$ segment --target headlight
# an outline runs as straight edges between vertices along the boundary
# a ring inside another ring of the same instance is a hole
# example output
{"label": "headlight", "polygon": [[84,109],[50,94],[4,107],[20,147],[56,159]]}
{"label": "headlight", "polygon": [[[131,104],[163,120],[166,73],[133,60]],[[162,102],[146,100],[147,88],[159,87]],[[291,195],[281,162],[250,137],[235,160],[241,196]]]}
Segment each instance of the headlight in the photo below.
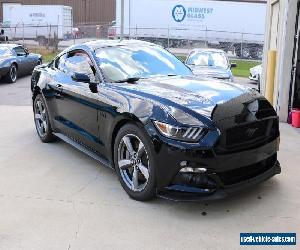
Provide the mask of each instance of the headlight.
{"label": "headlight", "polygon": [[189,127],[181,127],[175,126],[161,122],[157,121],[154,121],[154,124],[161,134],[169,138],[188,142],[195,142],[199,141],[205,131],[205,126]]}

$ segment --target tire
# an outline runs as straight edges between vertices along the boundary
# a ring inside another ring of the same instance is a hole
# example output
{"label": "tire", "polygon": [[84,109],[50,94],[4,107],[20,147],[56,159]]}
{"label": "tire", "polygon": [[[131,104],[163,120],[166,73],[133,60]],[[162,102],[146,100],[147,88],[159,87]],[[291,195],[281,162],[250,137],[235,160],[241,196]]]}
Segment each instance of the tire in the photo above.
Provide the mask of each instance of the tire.
{"label": "tire", "polygon": [[123,188],[132,199],[140,201],[147,201],[153,199],[156,194],[156,180],[154,159],[154,155],[150,140],[146,134],[141,128],[134,124],[130,123],[123,126],[117,134],[114,145],[114,165],[121,184]]}
{"label": "tire", "polygon": [[37,62],[37,65],[36,66],[42,65],[42,60],[40,58]]}
{"label": "tire", "polygon": [[47,143],[52,142],[56,139],[53,133],[50,122],[49,121],[49,117],[47,107],[43,98],[41,94],[40,94],[38,95],[37,95],[34,101],[33,108],[34,114],[34,118],[36,130],[39,137],[42,142]]}
{"label": "tire", "polygon": [[5,77],[5,81],[9,83],[15,83],[17,81],[18,75],[18,71],[17,66],[16,64],[12,64],[9,69],[9,71]]}

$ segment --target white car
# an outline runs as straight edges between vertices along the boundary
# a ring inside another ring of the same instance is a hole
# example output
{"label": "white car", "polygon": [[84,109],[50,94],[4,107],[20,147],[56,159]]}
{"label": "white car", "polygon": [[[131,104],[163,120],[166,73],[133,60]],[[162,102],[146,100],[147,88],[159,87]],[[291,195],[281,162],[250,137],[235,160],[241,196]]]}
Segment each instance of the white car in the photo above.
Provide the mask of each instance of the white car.
{"label": "white car", "polygon": [[250,74],[249,79],[252,81],[258,82],[259,83],[261,78],[262,70],[262,65],[257,65],[259,66],[256,66],[250,69]]}

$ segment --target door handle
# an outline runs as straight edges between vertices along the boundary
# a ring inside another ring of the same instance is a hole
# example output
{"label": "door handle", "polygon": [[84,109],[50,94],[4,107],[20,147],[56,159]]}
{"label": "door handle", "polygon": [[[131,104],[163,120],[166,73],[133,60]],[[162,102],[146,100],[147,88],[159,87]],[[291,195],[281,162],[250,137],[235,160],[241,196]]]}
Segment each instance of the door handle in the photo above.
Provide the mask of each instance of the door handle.
{"label": "door handle", "polygon": [[61,99],[62,97],[63,90],[63,86],[60,84],[56,84],[56,89],[57,87],[56,93],[55,95],[57,96],[55,97]]}

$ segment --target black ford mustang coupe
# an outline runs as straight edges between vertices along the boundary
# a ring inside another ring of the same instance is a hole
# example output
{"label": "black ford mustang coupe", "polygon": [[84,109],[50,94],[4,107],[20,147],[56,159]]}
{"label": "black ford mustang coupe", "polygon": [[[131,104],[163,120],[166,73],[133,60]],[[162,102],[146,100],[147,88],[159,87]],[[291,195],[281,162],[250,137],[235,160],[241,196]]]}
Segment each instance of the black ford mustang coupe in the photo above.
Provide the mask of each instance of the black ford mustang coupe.
{"label": "black ford mustang coupe", "polygon": [[242,189],[253,186],[280,173],[281,169],[277,159],[277,153],[279,145],[279,125],[276,113],[268,101],[256,91],[230,83],[200,78],[193,75],[189,69],[173,55],[159,46],[139,41],[95,41],[68,48],[57,56],[50,64],[37,67],[33,73],[31,87],[32,91],[34,118],[38,135],[43,142],[50,142],[58,137],[115,170],[124,189],[131,198],[143,201],[158,196],[178,200],[188,200],[219,199]]}

